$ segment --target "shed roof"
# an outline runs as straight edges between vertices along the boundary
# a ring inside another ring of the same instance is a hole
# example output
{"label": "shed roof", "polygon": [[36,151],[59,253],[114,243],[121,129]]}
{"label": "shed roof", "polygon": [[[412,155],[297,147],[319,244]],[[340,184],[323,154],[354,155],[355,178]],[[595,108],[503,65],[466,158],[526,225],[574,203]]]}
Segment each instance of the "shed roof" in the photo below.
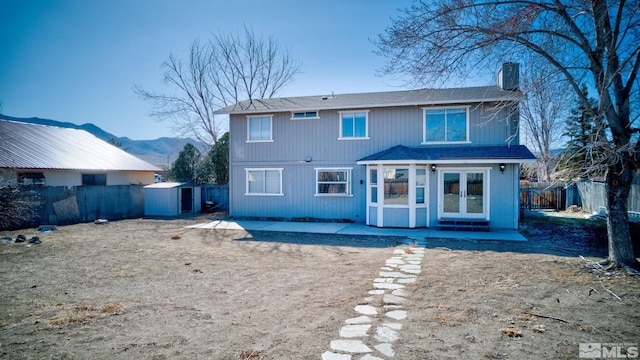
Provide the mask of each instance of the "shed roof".
{"label": "shed roof", "polygon": [[106,142],[83,130],[65,128],[10,121],[0,119],[0,168],[39,169],[117,171],[160,171],[161,169],[138,158],[117,147]]}
{"label": "shed roof", "polygon": [[525,145],[499,146],[459,146],[437,147],[407,147],[402,145],[398,145],[375,154],[366,157],[357,161],[358,164],[387,163],[398,163],[402,162],[423,163],[496,163],[500,162],[509,163],[515,163],[535,161],[535,157]]}
{"label": "shed roof", "polygon": [[215,114],[245,114],[262,113],[272,111],[280,112],[310,110],[328,110],[368,108],[396,106],[419,106],[506,101],[519,101],[525,97],[521,91],[506,91],[496,86],[484,86],[482,87],[475,87],[440,89],[425,89],[398,91],[311,96],[289,97],[253,100],[248,100],[217,110]]}
{"label": "shed roof", "polygon": [[144,188],[153,189],[168,189],[172,188],[191,187],[197,187],[197,186],[187,182],[158,182],[160,183],[156,183],[144,186]]}

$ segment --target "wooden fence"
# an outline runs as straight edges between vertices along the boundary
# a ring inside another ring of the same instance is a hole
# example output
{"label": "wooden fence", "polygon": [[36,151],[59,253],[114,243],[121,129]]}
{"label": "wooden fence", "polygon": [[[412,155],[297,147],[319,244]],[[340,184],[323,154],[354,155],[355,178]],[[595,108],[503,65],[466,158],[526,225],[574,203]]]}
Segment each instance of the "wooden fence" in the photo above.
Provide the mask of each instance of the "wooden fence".
{"label": "wooden fence", "polygon": [[[591,213],[596,212],[600,212],[600,208],[606,206],[606,200],[605,183],[601,182],[587,181],[581,181],[568,186],[568,190],[574,192],[574,196],[567,202],[567,206],[574,205],[581,207],[583,211]],[[640,212],[640,184],[632,184],[627,206],[627,210],[631,212]]]}
{"label": "wooden fence", "polygon": [[203,205],[203,210],[205,210],[209,207],[215,208],[217,210],[229,210],[229,185],[224,185],[206,184],[201,186],[201,197]]}
{"label": "wooden fence", "polygon": [[64,186],[54,187],[49,186],[29,188],[39,194],[42,205],[40,209],[40,224],[68,224],[82,222],[89,222],[98,219],[116,220],[142,217],[144,213],[144,206],[143,185],[118,185],[116,186],[79,186],[68,188]]}
{"label": "wooden fence", "polygon": [[566,193],[562,184],[552,183],[536,183],[522,182],[520,186],[520,206],[521,210],[542,210],[547,209],[556,210],[562,210],[566,208]]}

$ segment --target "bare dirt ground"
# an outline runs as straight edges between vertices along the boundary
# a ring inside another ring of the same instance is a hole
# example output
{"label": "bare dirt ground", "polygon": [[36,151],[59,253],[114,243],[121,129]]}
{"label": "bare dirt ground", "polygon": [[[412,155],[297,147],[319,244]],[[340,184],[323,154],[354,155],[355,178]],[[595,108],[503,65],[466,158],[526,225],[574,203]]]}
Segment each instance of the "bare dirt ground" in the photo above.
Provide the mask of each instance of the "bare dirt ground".
{"label": "bare dirt ground", "polygon": [[[20,233],[41,238],[42,245],[0,243],[0,359],[320,359],[347,319],[357,315],[352,308],[361,303],[374,279],[403,238],[185,229],[187,225],[205,222],[206,218],[172,220],[136,219],[99,224],[83,224],[60,227],[50,233],[38,233],[36,229],[0,233],[14,238]],[[527,217],[521,230],[531,241],[522,243],[429,239],[420,274],[407,303],[408,316],[394,345],[396,359],[578,359],[578,343],[640,343],[640,278],[623,273],[594,272],[583,265],[606,255],[606,233],[602,226],[585,220],[557,217]]]}

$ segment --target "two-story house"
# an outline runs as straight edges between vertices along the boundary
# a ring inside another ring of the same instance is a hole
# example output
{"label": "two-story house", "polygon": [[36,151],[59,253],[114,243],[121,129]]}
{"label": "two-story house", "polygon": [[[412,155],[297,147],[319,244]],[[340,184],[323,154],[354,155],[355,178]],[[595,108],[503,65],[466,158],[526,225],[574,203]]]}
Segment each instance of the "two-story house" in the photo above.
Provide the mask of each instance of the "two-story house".
{"label": "two-story house", "polygon": [[497,86],[419,90],[278,98],[247,101],[218,110],[217,114],[229,114],[230,142],[230,215],[238,217],[335,219],[360,222],[379,227],[435,227],[456,224],[476,224],[492,228],[517,228],[519,215],[519,185],[520,163],[536,160],[534,156],[525,146],[519,144],[519,102],[524,96],[518,89],[518,64],[506,63],[499,69]]}

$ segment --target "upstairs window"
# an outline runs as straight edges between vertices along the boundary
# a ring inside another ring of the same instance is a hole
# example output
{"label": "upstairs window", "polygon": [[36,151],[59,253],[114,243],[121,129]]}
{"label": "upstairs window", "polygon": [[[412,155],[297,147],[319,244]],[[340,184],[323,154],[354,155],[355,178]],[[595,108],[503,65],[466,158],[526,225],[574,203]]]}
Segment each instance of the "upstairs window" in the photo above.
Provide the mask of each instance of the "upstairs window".
{"label": "upstairs window", "polygon": [[272,116],[270,115],[267,116],[264,115],[260,116],[248,116],[248,129],[247,142],[266,142],[273,141],[272,136]]}
{"label": "upstairs window", "polygon": [[83,186],[94,185],[105,185],[107,184],[106,180],[107,176],[106,174],[82,174],[82,184]]}
{"label": "upstairs window", "polygon": [[424,108],[424,128],[423,143],[438,143],[461,142],[468,142],[468,132],[469,128],[468,121],[468,108]]}
{"label": "upstairs window", "polygon": [[327,169],[316,169],[316,195],[338,196],[343,195],[351,195],[351,168],[329,168]]}
{"label": "upstairs window", "polygon": [[18,173],[18,184],[22,186],[45,186],[45,178],[43,174],[44,173]]}
{"label": "upstairs window", "polygon": [[304,112],[293,112],[291,118],[291,120],[315,119],[319,119],[319,116],[318,111],[308,111]]}
{"label": "upstairs window", "polygon": [[368,111],[358,111],[356,112],[340,112],[340,139],[368,139]]}

